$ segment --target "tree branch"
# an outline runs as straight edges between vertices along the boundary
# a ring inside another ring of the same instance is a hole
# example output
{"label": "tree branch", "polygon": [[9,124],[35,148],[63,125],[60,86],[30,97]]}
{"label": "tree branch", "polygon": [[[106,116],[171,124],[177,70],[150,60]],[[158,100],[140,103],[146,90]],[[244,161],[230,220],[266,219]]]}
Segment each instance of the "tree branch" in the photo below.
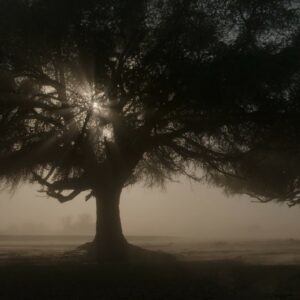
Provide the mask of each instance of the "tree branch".
{"label": "tree branch", "polygon": [[[88,189],[88,186],[82,185],[82,178],[76,178],[58,181],[52,183],[47,180],[46,178],[49,178],[49,173],[45,179],[44,178],[36,173],[37,172],[32,172],[34,180],[41,184],[43,186],[47,188],[47,190],[45,191],[40,191],[45,193],[49,196],[53,198],[56,198],[60,203],[64,203],[72,200],[77,196],[83,191]],[[63,195],[62,192],[64,190],[73,190],[70,194],[66,195]]]}

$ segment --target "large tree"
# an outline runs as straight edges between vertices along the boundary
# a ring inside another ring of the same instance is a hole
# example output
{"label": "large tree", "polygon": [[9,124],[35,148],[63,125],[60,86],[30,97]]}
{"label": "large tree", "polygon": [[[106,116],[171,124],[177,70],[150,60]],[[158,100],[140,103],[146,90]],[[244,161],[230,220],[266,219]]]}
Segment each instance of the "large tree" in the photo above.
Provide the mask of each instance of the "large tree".
{"label": "large tree", "polygon": [[119,210],[120,195],[123,188],[143,180],[149,185],[160,184],[182,174],[199,181],[204,180],[223,187],[229,192],[246,193],[265,201],[275,199],[293,204],[300,202],[300,157],[299,153],[300,131],[300,42],[298,4],[287,0],[234,0],[230,1],[182,0],[87,0],[83,1],[59,0],[0,0],[0,181],[15,185],[21,181],[37,182],[43,186],[43,192],[64,204],[85,191],[86,199],[95,198],[97,210],[96,234],[94,244],[100,259],[125,259],[129,248],[122,232]]}

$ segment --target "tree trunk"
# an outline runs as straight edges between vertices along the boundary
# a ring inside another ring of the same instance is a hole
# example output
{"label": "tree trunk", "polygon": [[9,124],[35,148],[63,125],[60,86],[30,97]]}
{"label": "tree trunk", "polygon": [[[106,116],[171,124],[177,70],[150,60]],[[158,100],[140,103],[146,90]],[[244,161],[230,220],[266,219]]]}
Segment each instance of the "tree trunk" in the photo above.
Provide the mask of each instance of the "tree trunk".
{"label": "tree trunk", "polygon": [[102,189],[96,193],[96,209],[97,215],[96,230],[96,234],[94,242],[96,251],[97,258],[100,260],[109,261],[115,261],[126,260],[127,256],[127,251],[128,245],[126,240],[123,234],[122,230],[119,207],[121,188],[117,187],[104,188],[106,189]]}

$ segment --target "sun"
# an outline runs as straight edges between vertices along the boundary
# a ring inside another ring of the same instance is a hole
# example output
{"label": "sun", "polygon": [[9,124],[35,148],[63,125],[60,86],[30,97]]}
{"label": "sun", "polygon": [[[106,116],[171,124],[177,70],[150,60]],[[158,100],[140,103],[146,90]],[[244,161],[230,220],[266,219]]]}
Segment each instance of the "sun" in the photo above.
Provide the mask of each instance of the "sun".
{"label": "sun", "polygon": [[92,105],[92,110],[95,112],[100,112],[101,111],[101,107],[99,103],[95,102],[93,102]]}

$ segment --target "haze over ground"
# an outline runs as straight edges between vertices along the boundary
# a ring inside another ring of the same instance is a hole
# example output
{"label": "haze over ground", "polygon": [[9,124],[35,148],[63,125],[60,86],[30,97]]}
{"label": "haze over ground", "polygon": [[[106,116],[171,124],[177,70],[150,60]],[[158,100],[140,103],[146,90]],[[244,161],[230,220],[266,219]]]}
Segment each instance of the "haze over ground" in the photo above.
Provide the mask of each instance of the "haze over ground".
{"label": "haze over ground", "polygon": [[[244,196],[226,197],[222,191],[205,185],[192,184],[182,178],[180,183],[170,183],[164,191],[158,188],[152,189],[145,189],[142,185],[131,187],[123,192],[121,203],[121,214],[124,231],[126,235],[136,235],[175,236],[192,237],[200,240],[263,239],[279,239],[300,238],[300,212],[299,207],[288,208],[285,204],[279,205],[274,203],[264,204],[253,203],[254,199]],[[39,234],[59,233],[84,234],[94,234],[95,204],[93,199],[86,203],[83,195],[75,200],[68,203],[62,204],[53,199],[44,197],[38,192],[39,186],[22,185],[13,195],[3,190],[0,195],[0,233]]]}

